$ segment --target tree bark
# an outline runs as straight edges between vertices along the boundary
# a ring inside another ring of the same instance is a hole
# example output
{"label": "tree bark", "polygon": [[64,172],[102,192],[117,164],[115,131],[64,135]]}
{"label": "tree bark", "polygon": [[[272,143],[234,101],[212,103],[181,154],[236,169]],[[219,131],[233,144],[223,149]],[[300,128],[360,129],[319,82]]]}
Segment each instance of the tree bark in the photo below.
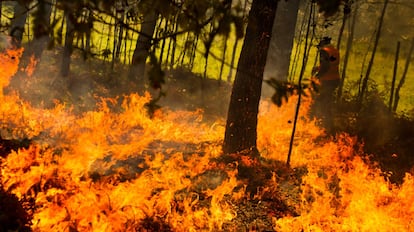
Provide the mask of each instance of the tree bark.
{"label": "tree bark", "polygon": [[2,5],[3,5],[1,1],[0,4],[0,27],[3,27],[3,25],[1,25],[2,19],[1,21],[2,17],[2,13],[3,13],[2,9],[3,9]]}
{"label": "tree bark", "polygon": [[358,105],[361,109],[364,98],[364,95],[367,90],[368,84],[368,82],[372,68],[378,45],[381,35],[382,27],[384,20],[385,13],[389,2],[389,0],[385,0],[384,3],[378,26],[376,35],[370,61],[368,65],[366,74],[363,80],[362,81],[362,85],[358,98]]}
{"label": "tree bark", "polygon": [[14,7],[14,15],[11,21],[11,24],[9,34],[13,39],[14,45],[19,46],[17,47],[21,46],[21,44],[23,36],[25,30],[25,26],[28,13],[28,8],[26,4],[23,3],[25,2],[20,1],[16,1]]}
{"label": "tree bark", "polygon": [[405,82],[406,76],[408,72],[409,65],[411,61],[411,57],[413,52],[414,52],[414,39],[412,39],[409,51],[406,59],[404,68],[402,76],[398,85],[395,91],[395,96],[393,108],[393,112],[396,112],[400,98],[400,91],[403,86]]}
{"label": "tree bark", "polygon": [[238,64],[238,68],[233,86],[229,107],[228,111],[223,149],[223,153],[235,153],[246,152],[252,156],[259,156],[256,143],[257,135],[257,118],[260,99],[262,86],[264,69],[272,31],[273,24],[278,2],[277,0],[253,0],[249,15],[247,29]]}
{"label": "tree bark", "polygon": [[346,76],[347,78],[347,68],[351,50],[352,48],[354,38],[356,22],[357,22],[358,8],[359,7],[355,7],[353,12],[353,16],[351,20],[352,21],[349,29],[348,34],[346,49],[345,54],[343,57],[343,62],[341,80],[340,84],[338,88],[338,92],[337,97],[339,103],[342,97],[343,88],[345,81]]}
{"label": "tree bark", "polygon": [[66,31],[65,36],[64,48],[62,58],[61,70],[61,74],[64,78],[65,77],[69,75],[70,69],[71,55],[73,51],[73,43],[75,30],[74,23],[76,19],[74,15],[69,12],[69,10],[65,10]]}
{"label": "tree bark", "polygon": [[157,19],[157,15],[154,11],[150,11],[144,15],[144,19],[141,28],[140,32],[133,55],[131,65],[129,72],[129,79],[135,81],[144,80],[145,70],[146,61],[150,51],[152,44],[153,36],[156,26]]}
{"label": "tree bark", "polygon": [[388,107],[391,112],[392,109],[392,105],[394,96],[395,86],[396,79],[398,67],[399,56],[400,48],[400,41],[397,41],[397,45],[395,57],[394,63],[393,74],[391,87],[390,92],[390,96],[389,103]]}
{"label": "tree bark", "polygon": [[43,0],[38,0],[38,5],[34,15],[33,29],[34,37],[32,44],[31,43],[32,49],[32,53],[36,59],[40,59],[42,53],[47,46],[50,41],[50,36],[49,36],[51,28],[50,25],[50,20],[52,9],[52,5],[50,2]]}

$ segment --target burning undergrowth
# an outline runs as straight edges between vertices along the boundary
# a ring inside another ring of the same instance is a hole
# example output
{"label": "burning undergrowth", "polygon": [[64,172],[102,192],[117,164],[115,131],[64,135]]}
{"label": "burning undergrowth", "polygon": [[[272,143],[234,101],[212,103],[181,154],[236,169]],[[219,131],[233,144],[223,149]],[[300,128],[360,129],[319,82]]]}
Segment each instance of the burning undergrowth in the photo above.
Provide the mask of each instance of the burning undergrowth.
{"label": "burning undergrowth", "polygon": [[[414,178],[407,173],[403,183],[398,186],[387,181],[382,171],[365,157],[361,146],[355,138],[343,133],[330,138],[311,120],[305,116],[310,103],[304,103],[298,124],[290,168],[285,165],[291,133],[291,120],[294,114],[294,98],[280,108],[266,102],[262,103],[259,116],[258,145],[262,156],[258,160],[242,154],[222,156],[220,147],[224,133],[223,119],[212,123],[204,122],[202,111],[171,111],[162,109],[149,118],[144,106],[152,98],[148,95],[129,94],[121,98],[101,98],[96,108],[75,115],[72,108],[63,103],[56,102],[54,107],[44,108],[35,107],[12,92],[1,96],[2,103],[0,107],[2,140],[13,141],[13,147],[2,148],[1,169],[1,186],[8,203],[19,205],[20,213],[14,214],[2,205],[0,215],[10,221],[14,221],[8,229],[27,228],[36,231],[272,231],[409,231],[413,229]],[[2,59],[2,68],[12,70],[17,63],[5,55]],[[13,72],[4,74],[1,78],[4,88],[8,83]],[[25,141],[24,146],[18,146],[18,141]]]}

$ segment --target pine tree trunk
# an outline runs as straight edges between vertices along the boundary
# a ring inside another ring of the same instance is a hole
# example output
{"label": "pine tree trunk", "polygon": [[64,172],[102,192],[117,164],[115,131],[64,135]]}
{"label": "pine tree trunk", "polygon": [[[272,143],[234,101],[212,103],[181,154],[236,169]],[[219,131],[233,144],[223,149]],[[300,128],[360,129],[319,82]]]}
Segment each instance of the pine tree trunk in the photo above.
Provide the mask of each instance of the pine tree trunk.
{"label": "pine tree trunk", "polygon": [[140,34],[137,41],[135,50],[134,51],[130,69],[129,72],[129,79],[135,81],[144,80],[146,61],[152,46],[152,39],[156,26],[157,18],[157,14],[154,12],[149,12],[144,15],[144,20],[141,26]]}
{"label": "pine tree trunk", "polygon": [[32,53],[36,59],[40,59],[41,55],[46,48],[50,40],[50,36],[49,36],[51,28],[50,27],[50,19],[52,11],[52,5],[50,2],[43,0],[39,0],[37,8],[35,12],[33,26],[34,39],[31,45],[32,49]]}
{"label": "pine tree trunk", "polygon": [[364,98],[364,95],[367,90],[368,84],[368,82],[372,68],[378,45],[380,37],[381,37],[381,32],[385,14],[388,4],[389,0],[385,0],[380,19],[375,39],[370,61],[368,65],[366,74],[363,80],[362,81],[362,85],[360,93],[358,97],[358,105],[361,109]]}
{"label": "pine tree trunk", "polygon": [[3,25],[1,24],[2,20],[2,16],[3,10],[2,12],[3,7],[2,6],[2,2],[0,2],[0,24],[1,28]]}
{"label": "pine tree trunk", "polygon": [[220,80],[219,84],[220,84],[223,78],[222,78],[224,67],[224,66],[226,59],[227,43],[228,39],[228,35],[227,34],[224,38],[223,45],[223,50],[221,59],[221,63],[219,75],[219,82]]}
{"label": "pine tree trunk", "polygon": [[28,13],[28,6],[25,5],[19,1],[16,1],[14,7],[14,15],[11,21],[11,24],[9,34],[13,39],[16,46],[21,46],[21,44],[23,36],[25,30],[25,26]]}
{"label": "pine tree trunk", "polygon": [[395,91],[395,95],[393,108],[393,112],[396,112],[398,107],[398,105],[400,98],[400,91],[403,86],[405,82],[406,77],[411,60],[412,53],[414,52],[414,39],[412,39],[409,51],[406,59],[404,68],[402,76],[398,85]]}
{"label": "pine tree trunk", "polygon": [[68,76],[70,71],[71,53],[72,55],[73,50],[74,30],[75,30],[73,20],[74,22],[75,18],[71,16],[70,12],[66,9],[65,12],[66,30],[65,37],[64,48],[62,57],[61,70],[61,75],[64,77]]}
{"label": "pine tree trunk", "polygon": [[355,24],[356,26],[358,11],[357,13],[358,7],[355,7],[354,10],[351,24],[349,29],[345,54],[343,58],[343,64],[340,84],[338,88],[338,92],[337,97],[339,103],[342,97],[343,87],[346,78],[347,70],[348,63],[350,54],[352,48],[355,31]]}
{"label": "pine tree trunk", "polygon": [[259,155],[256,144],[257,134],[257,119],[262,86],[264,69],[275,15],[278,1],[272,0],[253,0],[249,15],[245,38],[239,60],[237,72],[232,91],[227,118],[224,142],[223,145],[223,152],[227,154],[232,153],[246,152],[250,155],[255,156]]}

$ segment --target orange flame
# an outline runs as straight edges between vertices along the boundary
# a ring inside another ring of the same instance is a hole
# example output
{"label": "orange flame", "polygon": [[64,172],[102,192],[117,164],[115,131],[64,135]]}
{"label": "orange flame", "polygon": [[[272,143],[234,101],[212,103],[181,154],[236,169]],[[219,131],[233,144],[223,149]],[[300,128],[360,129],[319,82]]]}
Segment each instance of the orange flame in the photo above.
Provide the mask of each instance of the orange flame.
{"label": "orange flame", "polygon": [[25,69],[25,71],[30,78],[33,74],[33,72],[34,72],[37,65],[38,61],[34,55],[33,54],[30,58],[30,59],[29,63]]}
{"label": "orange flame", "polygon": [[[157,112],[153,118],[148,117],[144,106],[150,99],[149,95],[130,94],[118,106],[117,99],[102,99],[98,108],[76,116],[65,104],[58,104],[52,109],[42,109],[33,107],[16,96],[1,96],[3,101],[0,107],[2,138],[18,139],[31,138],[31,147],[13,151],[1,160],[1,179],[3,188],[9,190],[21,199],[29,197],[34,199],[32,227],[33,231],[129,231],[133,230],[210,231],[249,229],[257,230],[249,225],[227,226],[241,216],[237,205],[251,199],[245,192],[245,183],[237,179],[237,169],[231,165],[218,165],[210,160],[221,155],[221,144],[224,132],[224,121],[218,121],[211,125],[202,122],[202,112],[164,111]],[[292,156],[291,169],[274,170],[273,176],[254,198],[261,199],[261,194],[270,193],[278,196],[298,214],[280,217],[269,215],[274,231],[412,231],[414,214],[414,179],[409,173],[400,187],[387,182],[380,170],[362,158],[362,149],[355,138],[345,134],[329,137],[311,120],[306,117],[310,102],[305,101],[300,113]],[[292,97],[283,107],[279,108],[265,101],[261,103],[258,128],[258,145],[263,158],[284,162],[288,151],[296,98]],[[6,86],[17,69],[17,61],[2,55],[1,75],[2,87]],[[243,160],[248,165],[252,160]]]}
{"label": "orange flame", "polygon": [[0,92],[0,96],[3,96],[3,88],[9,85],[10,80],[15,73],[16,73],[18,69],[19,59],[23,53],[23,49],[18,49],[20,50],[6,50],[4,53],[0,53],[0,85],[1,89]]}

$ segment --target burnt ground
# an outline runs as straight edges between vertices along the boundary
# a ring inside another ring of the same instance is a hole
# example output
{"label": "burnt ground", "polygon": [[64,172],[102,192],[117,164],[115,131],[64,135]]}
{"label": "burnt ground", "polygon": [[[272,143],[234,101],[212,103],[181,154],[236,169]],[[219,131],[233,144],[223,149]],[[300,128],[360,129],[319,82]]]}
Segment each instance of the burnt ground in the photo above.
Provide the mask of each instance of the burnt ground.
{"label": "burnt ground", "polygon": [[[81,55],[73,57],[71,76],[63,78],[59,76],[59,51],[46,51],[32,76],[28,76],[23,72],[18,73],[13,79],[10,86],[5,91],[18,91],[21,97],[35,106],[44,107],[53,107],[56,100],[67,103],[73,106],[75,112],[82,112],[95,107],[100,97],[117,97],[137,91],[137,87],[129,82],[126,77],[126,66],[115,64],[113,70],[108,62],[92,60],[82,60]],[[356,111],[355,103],[352,99],[341,103],[336,116],[337,131],[347,132],[351,135],[356,135],[364,145],[365,152],[371,155],[371,160],[378,163],[384,172],[391,173],[385,176],[395,183],[401,183],[405,172],[411,171],[414,164],[412,149],[414,145],[414,123],[412,119],[390,113],[382,101],[377,97],[372,97],[366,104],[361,111]],[[166,94],[157,104],[164,108],[190,110],[203,109],[205,120],[210,120],[226,117],[227,105],[231,90],[231,84],[210,79],[204,79],[184,69],[179,69],[166,71],[166,83],[163,88]],[[281,217],[288,215],[296,215],[292,202],[288,202],[283,189],[275,188],[274,192],[264,192],[262,199],[247,199],[238,203],[236,208],[238,217],[231,223],[224,225],[227,231],[244,231],[248,230],[267,231],[272,231],[270,216]],[[306,173],[306,168],[291,169],[278,162],[267,160],[255,160],[249,165],[240,165],[238,168],[240,172],[239,178],[248,182],[247,190],[253,195],[262,186],[268,185],[269,181],[275,170],[283,170],[275,172],[278,179],[290,186],[288,191],[300,191],[294,189],[299,185],[301,176]],[[0,188],[0,199],[9,199],[13,207],[17,209],[16,214],[8,214],[5,208],[0,208],[0,221],[5,217],[10,223],[6,229],[27,229],[26,225],[31,217],[23,209],[16,197]],[[219,183],[208,183],[207,188],[211,188],[220,183],[225,176],[219,167],[224,162],[241,161],[234,157],[223,157],[222,160],[211,161],[216,168],[208,171],[196,180],[196,186],[205,185],[207,180],[216,179]],[[162,219],[149,217],[138,226],[151,231],[169,231],[170,227]],[[26,147],[30,144],[30,140],[9,140],[0,138],[2,156],[20,147]],[[182,146],[187,149],[198,146],[189,144],[174,144],[175,148]],[[98,180],[109,173],[97,173],[90,174]],[[128,179],[127,174],[122,177],[119,181],[124,181]],[[203,199],[202,203],[208,204],[209,199]],[[128,165],[121,162],[115,165]],[[132,163],[142,162],[142,160],[136,160]],[[116,171],[114,167],[107,172]],[[132,168],[131,171],[142,172]],[[198,192],[197,186],[193,191]]]}

